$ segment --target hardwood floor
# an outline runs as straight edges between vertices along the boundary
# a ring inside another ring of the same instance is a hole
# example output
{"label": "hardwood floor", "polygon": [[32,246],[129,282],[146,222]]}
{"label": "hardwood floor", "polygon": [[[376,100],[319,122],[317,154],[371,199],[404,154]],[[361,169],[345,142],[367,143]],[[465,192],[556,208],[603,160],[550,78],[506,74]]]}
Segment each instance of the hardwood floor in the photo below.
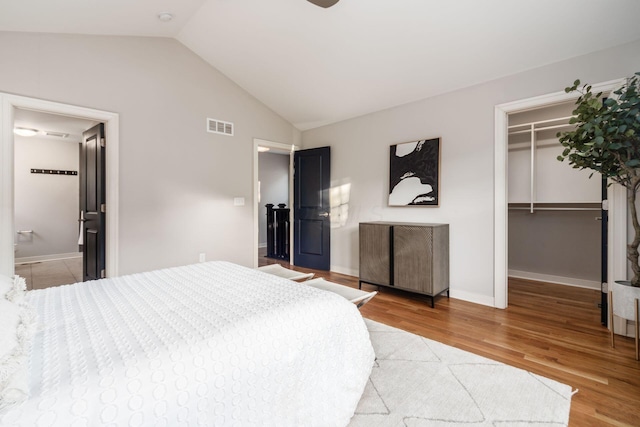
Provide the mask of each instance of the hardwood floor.
{"label": "hardwood floor", "polygon": [[[598,291],[542,283],[524,280],[512,279],[509,283],[509,306],[505,311],[450,298],[438,297],[433,310],[427,298],[387,288],[379,288],[380,293],[361,309],[363,316],[482,356],[524,369],[569,385],[578,391],[571,400],[570,427],[595,426],[640,426],[640,362],[634,360],[634,344],[632,338],[616,337],[616,349],[610,348],[609,331],[600,324]],[[314,271],[318,277],[353,287],[359,286],[357,278],[340,274],[292,267],[300,271]],[[274,264],[276,260],[260,257],[259,265]],[[375,286],[363,285],[363,289],[375,290]]]}

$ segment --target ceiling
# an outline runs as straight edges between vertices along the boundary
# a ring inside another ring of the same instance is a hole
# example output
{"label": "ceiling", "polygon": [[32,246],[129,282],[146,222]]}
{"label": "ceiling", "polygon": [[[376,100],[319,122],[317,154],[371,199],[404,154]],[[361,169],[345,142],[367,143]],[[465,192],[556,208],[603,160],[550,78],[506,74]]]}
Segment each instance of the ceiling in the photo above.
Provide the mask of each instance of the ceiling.
{"label": "ceiling", "polygon": [[[82,133],[98,123],[89,120],[71,117],[16,108],[14,115],[14,126],[24,128],[38,130],[37,137],[51,140],[66,141],[77,144],[82,141]],[[51,132],[61,134],[69,135],[65,137],[55,136],[48,136],[45,132]]]}
{"label": "ceiling", "polygon": [[[21,31],[174,37],[299,129],[304,130],[455,90],[584,54],[640,39],[640,0],[341,0],[332,8],[322,9],[303,0],[105,0],[21,0],[5,2],[0,6],[0,31]],[[169,23],[156,19],[160,12],[171,12],[175,17]]]}

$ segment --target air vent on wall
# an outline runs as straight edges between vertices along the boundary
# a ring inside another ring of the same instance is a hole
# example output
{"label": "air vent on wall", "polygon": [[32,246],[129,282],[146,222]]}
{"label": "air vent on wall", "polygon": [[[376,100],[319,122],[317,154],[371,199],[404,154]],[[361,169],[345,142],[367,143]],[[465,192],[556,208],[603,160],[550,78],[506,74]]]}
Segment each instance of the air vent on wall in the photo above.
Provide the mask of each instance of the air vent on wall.
{"label": "air vent on wall", "polygon": [[207,131],[213,133],[221,134],[229,136],[234,136],[234,125],[230,122],[226,122],[215,119],[207,118]]}

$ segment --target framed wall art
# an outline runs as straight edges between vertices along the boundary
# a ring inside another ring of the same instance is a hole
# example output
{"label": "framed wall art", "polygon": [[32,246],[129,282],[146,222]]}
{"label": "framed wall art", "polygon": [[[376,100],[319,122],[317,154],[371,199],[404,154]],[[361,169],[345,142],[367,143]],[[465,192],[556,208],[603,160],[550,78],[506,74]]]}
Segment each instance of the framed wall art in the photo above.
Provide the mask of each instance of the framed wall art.
{"label": "framed wall art", "polygon": [[388,206],[409,206],[416,205],[439,206],[439,173],[440,151],[440,138],[421,140],[391,145],[390,150],[390,177]]}

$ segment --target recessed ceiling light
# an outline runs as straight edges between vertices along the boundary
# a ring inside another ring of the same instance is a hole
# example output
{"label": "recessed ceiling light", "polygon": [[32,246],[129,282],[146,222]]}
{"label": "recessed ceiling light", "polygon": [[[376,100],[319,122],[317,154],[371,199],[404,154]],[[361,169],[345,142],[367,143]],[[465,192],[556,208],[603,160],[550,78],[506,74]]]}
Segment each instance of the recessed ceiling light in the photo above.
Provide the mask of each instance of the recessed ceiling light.
{"label": "recessed ceiling light", "polygon": [[160,21],[164,22],[168,22],[172,20],[173,19],[173,15],[172,14],[167,12],[162,12],[164,13],[159,13],[157,16]]}
{"label": "recessed ceiling light", "polygon": [[16,135],[28,137],[33,136],[39,133],[38,129],[26,128],[18,127],[14,127],[14,132]]}

